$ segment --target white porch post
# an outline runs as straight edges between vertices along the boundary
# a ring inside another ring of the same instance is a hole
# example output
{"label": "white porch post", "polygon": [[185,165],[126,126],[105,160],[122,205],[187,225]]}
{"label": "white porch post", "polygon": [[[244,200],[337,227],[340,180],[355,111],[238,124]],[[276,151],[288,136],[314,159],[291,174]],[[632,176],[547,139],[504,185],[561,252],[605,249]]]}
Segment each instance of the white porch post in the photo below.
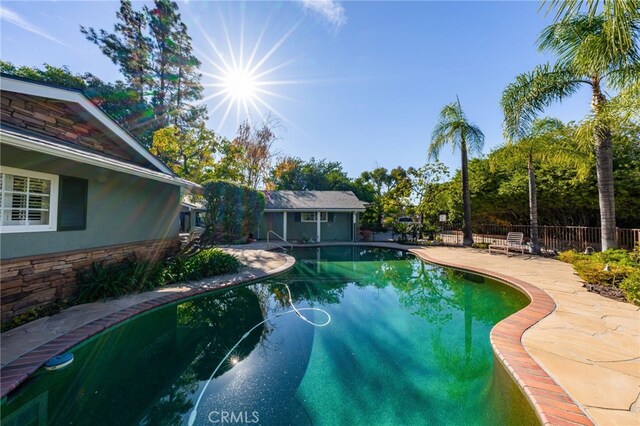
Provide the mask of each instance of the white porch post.
{"label": "white porch post", "polygon": [[356,237],[357,231],[356,227],[357,221],[357,212],[352,212],[352,224],[351,229],[352,227],[352,231],[353,239],[352,237],[353,242],[357,242]]}
{"label": "white porch post", "polygon": [[316,212],[317,233],[317,242],[320,243],[321,241],[321,223],[320,218],[321,214],[318,210],[318,212]]}
{"label": "white porch post", "polygon": [[287,240],[287,213],[285,210],[283,213],[283,239],[286,240]]}

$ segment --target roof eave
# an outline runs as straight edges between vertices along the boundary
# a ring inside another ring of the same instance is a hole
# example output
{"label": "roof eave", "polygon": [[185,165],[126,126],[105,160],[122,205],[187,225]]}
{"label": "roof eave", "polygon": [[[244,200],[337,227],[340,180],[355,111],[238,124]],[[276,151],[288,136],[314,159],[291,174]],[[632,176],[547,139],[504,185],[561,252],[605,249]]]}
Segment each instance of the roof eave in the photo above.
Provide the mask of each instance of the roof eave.
{"label": "roof eave", "polygon": [[2,143],[23,149],[36,151],[57,157],[92,165],[119,172],[162,182],[182,187],[188,189],[201,189],[200,185],[167,173],[159,172],[144,168],[140,166],[130,164],[117,160],[104,157],[97,154],[90,153],[73,148],[59,146],[54,143],[33,137],[15,134],[4,129],[0,129],[0,136],[2,136]]}

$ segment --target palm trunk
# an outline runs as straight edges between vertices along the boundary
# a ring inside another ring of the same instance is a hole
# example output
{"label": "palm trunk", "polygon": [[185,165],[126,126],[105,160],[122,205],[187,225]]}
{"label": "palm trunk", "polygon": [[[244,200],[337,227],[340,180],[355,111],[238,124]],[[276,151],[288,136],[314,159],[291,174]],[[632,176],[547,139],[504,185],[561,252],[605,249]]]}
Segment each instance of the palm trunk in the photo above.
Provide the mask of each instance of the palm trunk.
{"label": "palm trunk", "polygon": [[461,169],[463,197],[463,218],[464,222],[463,227],[463,246],[472,246],[474,241],[473,240],[471,221],[471,205],[468,172],[468,163],[466,142],[462,139],[461,145],[462,165]]}
{"label": "palm trunk", "polygon": [[[615,207],[613,167],[613,155],[612,148],[611,131],[609,127],[606,123],[598,123],[594,130],[594,139],[596,155],[596,166],[600,213],[602,251],[612,248],[617,248],[616,234]],[[593,92],[592,97],[592,107],[597,119],[602,106],[606,104],[606,99],[601,91],[598,77],[594,76],[592,79]]]}
{"label": "palm trunk", "polygon": [[530,233],[532,249],[532,253],[537,255],[540,254],[540,248],[538,230],[538,218],[537,199],[536,186],[535,173],[531,154],[529,153],[528,166],[529,201],[530,211],[530,227],[531,225]]}

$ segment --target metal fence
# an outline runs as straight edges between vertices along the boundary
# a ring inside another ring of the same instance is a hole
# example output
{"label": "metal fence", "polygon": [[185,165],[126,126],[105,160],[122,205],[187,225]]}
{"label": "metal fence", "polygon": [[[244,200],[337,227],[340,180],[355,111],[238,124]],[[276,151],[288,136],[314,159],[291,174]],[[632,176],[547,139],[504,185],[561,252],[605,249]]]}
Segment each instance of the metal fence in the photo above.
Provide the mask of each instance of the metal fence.
{"label": "metal fence", "polygon": [[[601,247],[600,227],[562,226],[538,226],[539,240],[544,251],[562,251],[572,249],[582,251],[589,247],[599,251]],[[523,232],[525,241],[529,241],[531,225],[503,225],[484,224],[472,226],[474,242],[488,244],[497,243],[506,240],[506,235],[510,232]],[[640,242],[640,229],[616,228],[616,238],[619,248],[630,250]],[[443,226],[439,236],[445,244],[461,245],[463,240],[463,234],[460,226]]]}

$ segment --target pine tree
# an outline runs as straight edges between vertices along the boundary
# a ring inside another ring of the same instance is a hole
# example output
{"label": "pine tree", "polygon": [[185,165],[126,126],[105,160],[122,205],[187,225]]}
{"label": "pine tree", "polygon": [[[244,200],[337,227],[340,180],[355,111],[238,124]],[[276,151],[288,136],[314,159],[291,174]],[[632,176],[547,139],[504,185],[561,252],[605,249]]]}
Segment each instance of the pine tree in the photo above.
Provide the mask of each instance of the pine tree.
{"label": "pine tree", "polygon": [[206,106],[194,107],[191,103],[202,98],[201,75],[197,72],[200,62],[193,54],[190,37],[178,11],[178,4],[169,0],[155,0],[153,9],[146,6],[140,11],[133,11],[131,0],[122,0],[113,33],[102,30],[80,27],[88,40],[100,47],[101,51],[120,67],[120,70],[132,87],[153,106],[153,128],[156,130],[173,124],[185,132],[191,128],[198,126],[206,117]]}

